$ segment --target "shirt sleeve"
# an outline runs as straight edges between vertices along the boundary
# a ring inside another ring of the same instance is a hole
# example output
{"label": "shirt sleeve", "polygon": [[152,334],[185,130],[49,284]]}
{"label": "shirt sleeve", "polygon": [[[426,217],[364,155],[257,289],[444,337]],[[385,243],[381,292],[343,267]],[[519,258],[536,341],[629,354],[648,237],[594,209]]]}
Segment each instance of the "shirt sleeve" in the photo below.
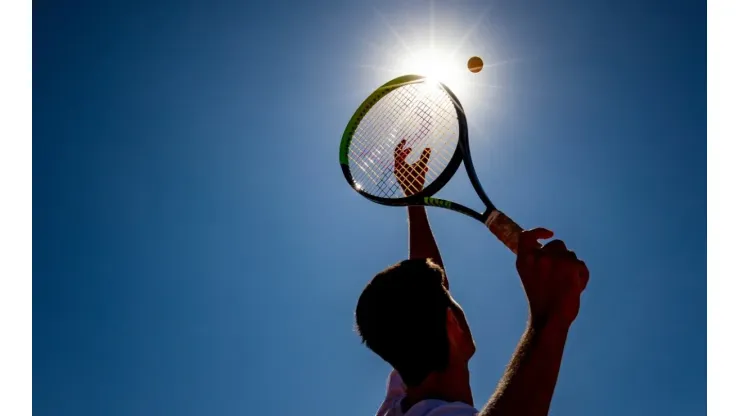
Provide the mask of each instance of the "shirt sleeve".
{"label": "shirt sleeve", "polygon": [[398,372],[394,368],[391,372],[387,379],[386,396],[376,415],[381,416],[389,414],[394,412],[391,411],[405,395],[406,388]]}
{"label": "shirt sleeve", "polygon": [[394,368],[391,372],[388,378],[387,385],[386,400],[391,399],[396,399],[404,396],[406,392],[406,387],[403,382],[399,374]]}
{"label": "shirt sleeve", "polygon": [[435,407],[432,405],[429,410],[426,414],[428,416],[479,416],[478,410],[473,407],[469,405],[464,403],[457,402],[455,403],[445,403],[439,404]]}

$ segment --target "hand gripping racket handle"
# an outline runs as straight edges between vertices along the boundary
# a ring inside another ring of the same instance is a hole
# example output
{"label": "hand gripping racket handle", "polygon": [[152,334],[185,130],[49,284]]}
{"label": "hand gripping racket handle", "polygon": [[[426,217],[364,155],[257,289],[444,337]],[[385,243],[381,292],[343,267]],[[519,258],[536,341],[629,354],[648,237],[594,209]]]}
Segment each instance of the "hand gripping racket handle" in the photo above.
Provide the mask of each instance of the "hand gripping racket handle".
{"label": "hand gripping racket handle", "polygon": [[493,210],[485,221],[485,223],[489,230],[515,254],[517,254],[518,249],[519,237],[523,229],[505,214],[497,210]]}

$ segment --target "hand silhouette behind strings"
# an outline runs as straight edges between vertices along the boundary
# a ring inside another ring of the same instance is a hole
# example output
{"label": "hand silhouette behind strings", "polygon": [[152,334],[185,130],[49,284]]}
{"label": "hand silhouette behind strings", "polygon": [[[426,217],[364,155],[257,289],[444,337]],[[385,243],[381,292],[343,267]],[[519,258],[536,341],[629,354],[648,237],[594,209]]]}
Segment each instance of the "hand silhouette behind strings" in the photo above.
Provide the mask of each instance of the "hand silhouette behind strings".
{"label": "hand silhouette behind strings", "polygon": [[406,140],[404,139],[396,146],[394,154],[394,174],[406,197],[411,196],[420,192],[424,187],[426,174],[429,170],[428,166],[428,162],[431,155],[431,148],[425,148],[418,160],[412,164],[407,163],[406,159],[411,152],[413,148],[405,148]]}

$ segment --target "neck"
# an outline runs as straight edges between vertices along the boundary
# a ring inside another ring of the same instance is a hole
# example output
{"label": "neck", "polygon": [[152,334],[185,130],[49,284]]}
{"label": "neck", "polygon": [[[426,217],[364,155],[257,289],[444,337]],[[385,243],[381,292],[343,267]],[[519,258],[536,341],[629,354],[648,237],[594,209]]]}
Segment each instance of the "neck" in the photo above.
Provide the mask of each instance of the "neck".
{"label": "neck", "polygon": [[402,405],[404,412],[409,410],[413,405],[421,401],[431,399],[443,400],[449,402],[463,402],[473,407],[473,400],[472,393],[469,382],[469,372],[466,363],[458,365],[451,365],[443,372],[436,372],[431,374],[418,386],[412,387],[408,387]]}

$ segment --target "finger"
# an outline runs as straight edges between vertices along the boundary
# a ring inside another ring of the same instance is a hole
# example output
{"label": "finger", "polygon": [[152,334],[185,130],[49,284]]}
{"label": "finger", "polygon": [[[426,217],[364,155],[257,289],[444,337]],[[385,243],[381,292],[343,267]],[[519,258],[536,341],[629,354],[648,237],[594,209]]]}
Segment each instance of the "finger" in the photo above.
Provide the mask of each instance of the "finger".
{"label": "finger", "polygon": [[409,148],[408,148],[403,150],[397,155],[395,162],[397,165],[402,166],[405,168],[405,173],[406,173],[410,172],[412,168],[406,161],[406,159],[413,149]]}
{"label": "finger", "polygon": [[563,280],[564,283],[570,285],[575,285],[581,288],[581,280],[580,275],[582,268],[580,262],[575,262],[565,257],[561,256],[546,255],[540,258],[541,261],[547,260],[552,262],[554,275]]}
{"label": "finger", "polygon": [[551,238],[554,234],[552,231],[544,228],[534,228],[536,229],[526,230],[521,233],[519,237],[518,252],[516,263],[518,269],[531,269],[535,264],[536,257],[535,255],[538,249],[542,247],[538,240]]}
{"label": "finger", "polygon": [[414,167],[405,162],[406,161],[402,159],[406,156],[402,153],[401,159],[396,161],[395,171],[396,177],[400,176],[405,180],[411,181],[413,178]]}
{"label": "finger", "polygon": [[542,251],[548,254],[562,255],[568,252],[568,248],[563,240],[552,240],[546,244],[542,247]]}
{"label": "finger", "polygon": [[408,149],[404,149],[400,150],[394,154],[396,162],[399,163],[403,163],[406,159],[409,154],[412,150],[411,148],[406,148]]}
{"label": "finger", "polygon": [[403,155],[404,149],[406,142],[405,138],[396,145],[394,152],[394,157],[398,163],[399,160],[404,160],[405,158]]}
{"label": "finger", "polygon": [[413,166],[409,165],[406,161],[407,156],[411,152],[411,148],[402,150],[398,155],[397,153],[394,163],[394,168],[396,172],[401,171],[400,173],[405,176],[410,174],[413,170]]}
{"label": "finger", "polygon": [[544,228],[534,228],[536,229],[526,230],[521,233],[519,237],[519,244],[518,251],[520,254],[527,253],[542,247],[538,240],[551,238],[555,234],[551,231]]}
{"label": "finger", "polygon": [[407,139],[403,139],[396,145],[395,150],[395,152],[398,153],[402,150],[403,150],[407,141],[405,140]]}
{"label": "finger", "polygon": [[419,162],[422,166],[426,166],[430,158],[431,154],[431,148],[425,148],[423,151],[419,160]]}

